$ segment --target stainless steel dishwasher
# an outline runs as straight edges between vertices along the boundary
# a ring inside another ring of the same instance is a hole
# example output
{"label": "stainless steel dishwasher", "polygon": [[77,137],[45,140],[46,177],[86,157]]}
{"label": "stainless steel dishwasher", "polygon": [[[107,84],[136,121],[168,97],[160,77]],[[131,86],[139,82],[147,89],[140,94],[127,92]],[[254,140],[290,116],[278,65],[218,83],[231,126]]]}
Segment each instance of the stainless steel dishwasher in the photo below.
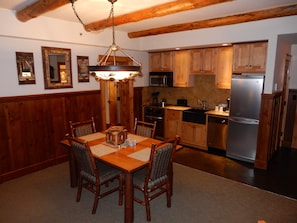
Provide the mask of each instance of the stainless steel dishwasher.
{"label": "stainless steel dishwasher", "polygon": [[228,126],[228,118],[226,117],[208,116],[207,138],[207,144],[209,148],[215,148],[217,149],[226,150],[226,146]]}

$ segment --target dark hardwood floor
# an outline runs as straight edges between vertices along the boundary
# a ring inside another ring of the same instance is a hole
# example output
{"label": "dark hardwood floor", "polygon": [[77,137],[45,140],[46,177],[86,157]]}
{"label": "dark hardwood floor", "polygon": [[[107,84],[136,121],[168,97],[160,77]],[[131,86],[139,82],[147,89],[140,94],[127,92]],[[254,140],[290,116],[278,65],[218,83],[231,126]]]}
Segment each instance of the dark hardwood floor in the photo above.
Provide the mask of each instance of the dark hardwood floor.
{"label": "dark hardwood floor", "polygon": [[292,198],[297,199],[297,149],[282,148],[277,151],[271,161],[267,170],[254,169],[253,164],[234,160],[226,157],[223,151],[213,149],[208,151],[204,151],[186,147],[175,153],[174,162],[175,162],[194,168],[240,182],[247,184]]}

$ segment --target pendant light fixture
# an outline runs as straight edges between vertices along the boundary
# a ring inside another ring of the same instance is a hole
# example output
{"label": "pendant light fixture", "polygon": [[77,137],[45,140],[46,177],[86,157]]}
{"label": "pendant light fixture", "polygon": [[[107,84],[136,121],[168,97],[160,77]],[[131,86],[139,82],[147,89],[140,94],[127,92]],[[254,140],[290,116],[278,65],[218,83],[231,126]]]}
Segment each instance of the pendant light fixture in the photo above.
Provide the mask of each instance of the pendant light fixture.
{"label": "pendant light fixture", "polygon": [[[137,61],[120,47],[115,43],[115,39],[114,16],[114,3],[118,0],[108,0],[111,4],[111,8],[109,16],[107,20],[112,19],[112,43],[111,45],[103,56],[99,61],[97,65],[93,66],[88,66],[88,70],[90,75],[94,77],[97,81],[101,79],[108,80],[117,81],[122,80],[133,79],[137,76],[142,76],[141,69],[141,63]],[[126,56],[131,60],[132,64],[137,64],[135,65],[117,65],[116,56],[117,51],[121,52],[122,54]],[[81,23],[85,26],[81,19],[79,17],[75,9],[74,4],[75,0],[70,0],[73,9],[75,14]]]}

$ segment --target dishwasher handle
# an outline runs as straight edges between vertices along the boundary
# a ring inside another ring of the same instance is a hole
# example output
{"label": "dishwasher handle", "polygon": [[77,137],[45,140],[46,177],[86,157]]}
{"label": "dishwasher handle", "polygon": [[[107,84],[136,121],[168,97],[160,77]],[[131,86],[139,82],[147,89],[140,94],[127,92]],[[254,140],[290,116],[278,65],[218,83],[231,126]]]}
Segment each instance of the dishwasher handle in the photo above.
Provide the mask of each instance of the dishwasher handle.
{"label": "dishwasher handle", "polygon": [[208,123],[215,123],[219,124],[228,125],[228,118],[214,117],[208,117]]}

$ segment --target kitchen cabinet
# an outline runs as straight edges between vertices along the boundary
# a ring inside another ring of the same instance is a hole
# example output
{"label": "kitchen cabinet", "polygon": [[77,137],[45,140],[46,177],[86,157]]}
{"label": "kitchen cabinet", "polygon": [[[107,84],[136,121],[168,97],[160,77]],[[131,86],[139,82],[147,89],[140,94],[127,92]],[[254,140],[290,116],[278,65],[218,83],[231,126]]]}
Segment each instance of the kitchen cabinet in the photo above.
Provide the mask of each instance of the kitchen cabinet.
{"label": "kitchen cabinet", "polygon": [[189,87],[194,86],[194,80],[192,74],[191,76],[189,71],[190,61],[190,51],[188,50],[184,50],[182,51],[178,51],[174,52],[174,67],[173,86],[176,87]]}
{"label": "kitchen cabinet", "polygon": [[181,110],[165,109],[165,127],[164,132],[165,138],[172,138],[176,136],[177,135],[181,136],[181,130],[182,116],[182,112]]}
{"label": "kitchen cabinet", "polygon": [[229,89],[231,88],[232,70],[233,47],[231,46],[227,46],[229,47],[218,47],[217,52],[216,62],[215,71],[215,85],[217,88],[224,89]]}
{"label": "kitchen cabinet", "polygon": [[154,72],[163,71],[173,71],[173,52],[171,51],[168,51],[164,52],[158,52],[150,53],[149,55],[150,67],[150,71],[156,71]]}
{"label": "kitchen cabinet", "polygon": [[187,145],[201,149],[207,150],[207,142],[206,125],[204,124],[199,124],[188,122],[182,122],[182,128],[181,143]]}
{"label": "kitchen cabinet", "polygon": [[265,73],[266,68],[267,46],[267,42],[255,42],[257,43],[253,43],[235,44],[233,46],[233,73]]}
{"label": "kitchen cabinet", "polygon": [[214,74],[215,61],[216,53],[216,48],[206,48],[202,49],[195,49],[191,50],[191,54],[190,73],[193,74]]}

